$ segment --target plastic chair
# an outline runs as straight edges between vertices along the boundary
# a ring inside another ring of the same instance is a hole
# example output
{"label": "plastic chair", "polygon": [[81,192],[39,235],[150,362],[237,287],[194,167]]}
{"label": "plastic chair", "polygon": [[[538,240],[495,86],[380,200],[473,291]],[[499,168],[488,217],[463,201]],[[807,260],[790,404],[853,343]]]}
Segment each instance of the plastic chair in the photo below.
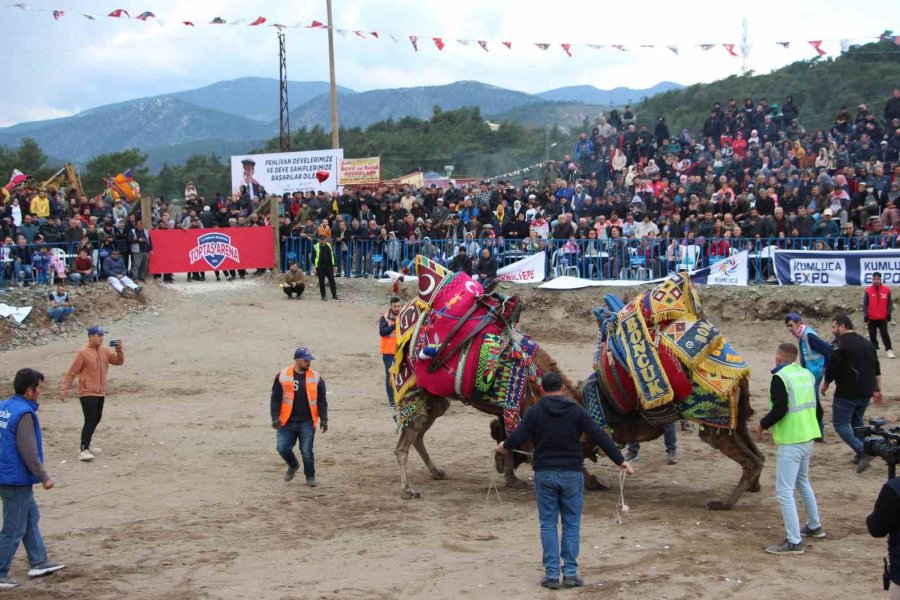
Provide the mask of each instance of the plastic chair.
{"label": "plastic chair", "polygon": [[691,272],[699,268],[700,260],[702,256],[702,249],[697,245],[692,245],[688,246],[684,246],[679,249],[680,258],[676,266],[676,272],[683,272],[681,271]]}
{"label": "plastic chair", "polygon": [[566,257],[561,260],[559,255],[562,250],[555,250],[551,257],[551,271],[554,277],[558,277],[562,275],[567,275],[573,272],[575,277],[579,277],[578,266],[570,261],[573,259]]}

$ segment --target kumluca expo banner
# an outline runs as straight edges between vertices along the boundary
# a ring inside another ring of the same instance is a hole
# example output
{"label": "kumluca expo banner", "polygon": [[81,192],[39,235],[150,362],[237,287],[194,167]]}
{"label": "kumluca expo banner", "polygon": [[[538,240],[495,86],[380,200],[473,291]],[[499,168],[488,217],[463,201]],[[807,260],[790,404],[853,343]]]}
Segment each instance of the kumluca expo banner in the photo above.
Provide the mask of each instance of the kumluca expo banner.
{"label": "kumluca expo banner", "polygon": [[885,285],[900,284],[900,250],[886,249],[884,250],[836,251],[809,251],[775,250],[773,257],[775,273],[780,284],[785,285],[839,286],[869,286],[874,272],[881,272]]}

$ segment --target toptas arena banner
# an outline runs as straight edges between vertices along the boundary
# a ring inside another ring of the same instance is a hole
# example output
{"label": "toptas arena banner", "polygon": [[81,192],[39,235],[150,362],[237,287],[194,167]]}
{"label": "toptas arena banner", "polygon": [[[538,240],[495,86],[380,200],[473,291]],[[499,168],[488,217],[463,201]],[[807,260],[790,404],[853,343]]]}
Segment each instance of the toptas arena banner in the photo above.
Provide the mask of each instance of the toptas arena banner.
{"label": "toptas arena banner", "polygon": [[256,196],[262,198],[260,186],[269,194],[278,194],[313,191],[333,192],[337,190],[340,164],[343,159],[343,149],[231,156],[231,169],[232,189],[233,193],[239,193],[241,186],[246,186],[250,196]]}
{"label": "toptas arena banner", "polygon": [[151,274],[197,272],[216,270],[227,270],[269,268],[274,267],[274,233],[271,227],[245,227],[243,228],[167,230],[156,230],[151,232],[153,251],[150,256],[149,269]]}
{"label": "toptas arena banner", "polygon": [[900,284],[900,250],[880,250],[850,251],[795,251],[775,250],[774,259],[775,272],[780,284],[785,285],[838,286],[867,286],[871,284],[873,272],[882,273],[883,281],[886,285]]}

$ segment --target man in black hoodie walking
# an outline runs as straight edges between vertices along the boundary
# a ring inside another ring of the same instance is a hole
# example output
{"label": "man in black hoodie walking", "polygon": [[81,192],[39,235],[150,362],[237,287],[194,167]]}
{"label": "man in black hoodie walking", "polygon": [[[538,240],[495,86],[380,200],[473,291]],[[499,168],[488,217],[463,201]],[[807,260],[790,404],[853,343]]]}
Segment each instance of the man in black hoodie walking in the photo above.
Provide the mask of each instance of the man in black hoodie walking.
{"label": "man in black hoodie walking", "polygon": [[[543,375],[542,385],[546,395],[527,411],[519,425],[496,450],[503,455],[517,448],[530,438],[534,445],[533,463],[536,497],[545,572],[541,585],[550,589],[559,589],[560,556],[563,562],[563,586],[568,587],[583,586],[583,580],[578,576],[577,563],[580,541],[580,525],[584,484],[582,472],[583,462],[581,435],[586,434],[612,461],[629,474],[635,473],[609,435],[598,427],[583,408],[564,395],[565,391],[560,374],[554,371]],[[561,548],[556,526],[561,517],[562,524]]]}

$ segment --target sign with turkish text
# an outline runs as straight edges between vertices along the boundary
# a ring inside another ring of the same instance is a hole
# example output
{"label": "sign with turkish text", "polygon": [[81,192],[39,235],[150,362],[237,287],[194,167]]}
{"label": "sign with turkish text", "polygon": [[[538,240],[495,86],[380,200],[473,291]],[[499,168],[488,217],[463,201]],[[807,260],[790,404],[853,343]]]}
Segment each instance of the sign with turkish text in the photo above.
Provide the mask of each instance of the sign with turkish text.
{"label": "sign with turkish text", "polygon": [[256,196],[262,199],[263,190],[270,194],[279,194],[312,191],[332,192],[337,190],[340,164],[343,159],[343,149],[332,150],[324,150],[231,156],[232,192],[238,195],[243,185],[251,197]]}
{"label": "sign with turkish text", "polygon": [[900,250],[885,249],[880,250],[826,251],[798,251],[778,250],[774,252],[775,273],[781,285],[846,286],[869,286],[872,282],[872,276],[876,271],[882,274],[884,284],[889,285],[900,285]]}
{"label": "sign with turkish text", "polygon": [[338,181],[338,185],[342,186],[349,185],[376,184],[381,181],[381,157],[369,157],[365,158],[344,159],[340,163]]}
{"label": "sign with turkish text", "polygon": [[250,227],[215,229],[157,230],[151,232],[152,251],[150,257],[150,274],[172,273],[197,272],[213,270],[226,270],[268,268],[274,267],[274,233],[271,227]]}
{"label": "sign with turkish text", "polygon": [[497,274],[498,280],[503,281],[521,283],[538,283],[543,281],[545,277],[545,271],[546,253],[542,251],[534,255],[525,258],[498,269]]}

